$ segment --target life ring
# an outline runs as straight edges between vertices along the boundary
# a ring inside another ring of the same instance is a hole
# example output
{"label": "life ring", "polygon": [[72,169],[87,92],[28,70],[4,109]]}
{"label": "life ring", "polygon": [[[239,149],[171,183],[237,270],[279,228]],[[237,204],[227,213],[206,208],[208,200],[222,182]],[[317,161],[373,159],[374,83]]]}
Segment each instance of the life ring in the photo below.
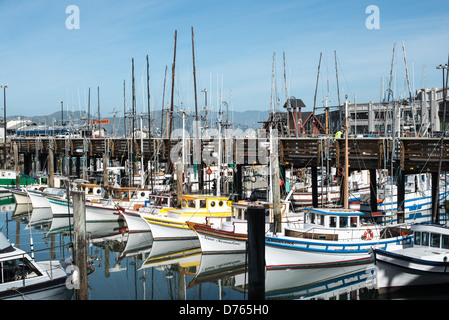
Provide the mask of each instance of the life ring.
{"label": "life ring", "polygon": [[374,236],[373,232],[371,231],[373,230],[368,229],[364,232],[363,239],[366,240],[372,240]]}
{"label": "life ring", "polygon": [[344,171],[344,168],[343,167],[339,167],[337,171],[337,175],[339,176],[343,175]]}

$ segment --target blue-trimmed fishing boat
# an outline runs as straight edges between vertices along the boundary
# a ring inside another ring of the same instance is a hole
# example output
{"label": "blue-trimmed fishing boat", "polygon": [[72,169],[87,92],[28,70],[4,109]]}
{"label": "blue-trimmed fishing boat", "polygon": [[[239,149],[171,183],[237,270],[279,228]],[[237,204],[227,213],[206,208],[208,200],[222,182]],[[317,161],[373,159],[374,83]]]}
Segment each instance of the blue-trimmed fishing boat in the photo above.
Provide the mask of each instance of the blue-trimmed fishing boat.
{"label": "blue-trimmed fishing boat", "polygon": [[376,268],[376,280],[377,289],[381,292],[413,287],[418,287],[426,285],[449,285],[449,228],[445,226],[433,224],[422,224],[414,224],[411,228],[414,233],[414,242],[407,246],[396,248],[377,248],[373,250],[374,261]]}
{"label": "blue-trimmed fishing boat", "polygon": [[372,248],[378,247],[388,249],[399,246],[406,242],[411,240],[411,232],[407,225],[382,226],[370,223],[364,223],[361,218],[363,213],[354,209],[332,208],[311,208],[305,210],[304,221],[287,223],[282,234],[267,234],[265,239],[266,259],[266,269],[279,269],[325,267],[336,267],[372,263],[370,252]]}

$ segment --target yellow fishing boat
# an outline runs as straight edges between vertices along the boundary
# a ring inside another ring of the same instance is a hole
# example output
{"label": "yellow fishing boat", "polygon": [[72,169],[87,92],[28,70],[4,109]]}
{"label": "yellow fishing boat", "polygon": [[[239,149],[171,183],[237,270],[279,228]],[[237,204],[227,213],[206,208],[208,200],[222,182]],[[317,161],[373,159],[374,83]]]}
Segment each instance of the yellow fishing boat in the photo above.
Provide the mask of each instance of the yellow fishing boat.
{"label": "yellow fishing boat", "polygon": [[190,228],[187,222],[192,222],[203,223],[214,226],[220,226],[232,213],[232,203],[227,197],[206,195],[185,195],[180,196],[181,202],[181,207],[176,209],[172,208],[161,209],[157,215],[141,215],[150,226],[154,239],[198,239],[195,231]]}

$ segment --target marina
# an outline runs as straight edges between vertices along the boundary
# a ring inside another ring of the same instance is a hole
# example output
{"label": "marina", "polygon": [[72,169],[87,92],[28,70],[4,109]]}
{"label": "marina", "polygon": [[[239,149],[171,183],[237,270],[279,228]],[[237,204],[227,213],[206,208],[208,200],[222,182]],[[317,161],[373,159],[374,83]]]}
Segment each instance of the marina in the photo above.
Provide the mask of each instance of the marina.
{"label": "marina", "polygon": [[[283,0],[274,5],[267,2],[234,4],[226,3],[141,3],[131,0],[127,5],[113,1],[101,9],[98,3],[65,6],[66,20],[62,30],[40,16],[55,17],[61,8],[36,9],[36,31],[26,32],[17,26],[17,15],[33,8],[29,0],[22,5],[0,4],[0,16],[12,31],[4,40],[0,72],[0,104],[3,109],[0,128],[0,300],[83,300],[154,301],[154,306],[179,315],[272,315],[298,308],[297,301],[360,300],[449,300],[449,117],[448,102],[449,59],[446,34],[439,31],[448,17],[435,0],[425,6],[412,0],[393,24],[388,18],[399,9],[390,3],[362,8],[346,1],[337,4],[309,4]],[[356,12],[365,12],[365,26],[360,25]],[[36,43],[35,34],[44,31],[45,36]],[[402,17],[413,15],[413,25]],[[23,65],[27,73],[11,66]]]}

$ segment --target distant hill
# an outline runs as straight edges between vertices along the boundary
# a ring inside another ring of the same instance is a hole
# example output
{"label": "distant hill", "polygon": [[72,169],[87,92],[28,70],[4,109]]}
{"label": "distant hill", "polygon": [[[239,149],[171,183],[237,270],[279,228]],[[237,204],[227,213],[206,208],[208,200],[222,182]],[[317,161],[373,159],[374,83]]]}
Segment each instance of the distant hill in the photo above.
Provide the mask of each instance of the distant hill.
{"label": "distant hill", "polygon": [[[228,121],[234,123],[234,127],[244,130],[251,128],[255,129],[261,127],[263,122],[268,119],[268,111],[249,110],[247,111],[236,111],[228,113]],[[29,119],[38,124],[48,125],[59,124],[61,121],[61,111],[43,116],[35,116],[29,117],[21,115],[7,117],[8,120],[17,119]],[[115,132],[119,135],[123,135],[124,131],[124,120],[122,115],[121,117],[119,112],[116,117],[102,117],[102,119],[107,119],[111,123],[102,125],[110,133]],[[92,115],[88,117],[87,112],[75,111],[64,112],[64,123],[70,122],[80,124],[87,123],[88,118],[95,120]],[[161,122],[161,111],[151,111],[152,125],[152,132],[160,132]],[[208,116],[210,126],[215,127],[217,123],[217,112],[211,112]],[[182,128],[182,118],[176,114],[173,121],[174,128]],[[186,117],[186,125],[188,131],[194,119],[192,115]],[[147,115],[144,113],[142,121],[144,129],[148,127]],[[140,115],[138,115],[135,124],[136,128],[140,127]],[[127,118],[127,129],[131,128],[131,119]],[[166,125],[166,115],[164,115],[163,125],[164,129]],[[224,112],[222,116],[223,121],[227,120]],[[115,130],[112,129],[115,123]]]}

